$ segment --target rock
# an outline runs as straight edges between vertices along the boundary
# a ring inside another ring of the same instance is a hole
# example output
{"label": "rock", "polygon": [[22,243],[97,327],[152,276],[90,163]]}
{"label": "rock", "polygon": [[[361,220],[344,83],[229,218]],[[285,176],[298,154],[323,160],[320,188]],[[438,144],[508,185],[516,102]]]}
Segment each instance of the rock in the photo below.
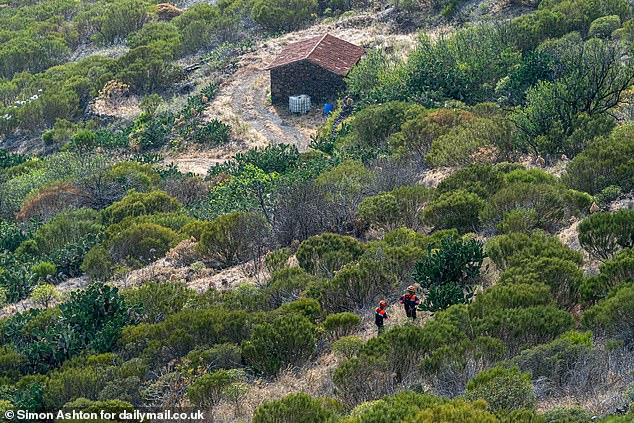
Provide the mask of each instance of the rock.
{"label": "rock", "polygon": [[589,210],[590,213],[592,214],[600,211],[601,210],[600,207],[595,203],[597,202],[593,202]]}

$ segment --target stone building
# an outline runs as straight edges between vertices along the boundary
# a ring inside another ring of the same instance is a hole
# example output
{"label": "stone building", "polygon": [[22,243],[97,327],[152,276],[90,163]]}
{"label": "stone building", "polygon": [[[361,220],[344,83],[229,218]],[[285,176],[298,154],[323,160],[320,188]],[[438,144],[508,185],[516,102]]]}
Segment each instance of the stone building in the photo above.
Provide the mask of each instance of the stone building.
{"label": "stone building", "polygon": [[344,78],[365,53],[363,48],[350,43],[328,34],[319,36],[285,46],[282,51],[269,66],[271,81],[271,97],[273,104],[288,104],[289,97],[304,94],[308,94],[313,102],[326,102],[333,101],[345,88]]}

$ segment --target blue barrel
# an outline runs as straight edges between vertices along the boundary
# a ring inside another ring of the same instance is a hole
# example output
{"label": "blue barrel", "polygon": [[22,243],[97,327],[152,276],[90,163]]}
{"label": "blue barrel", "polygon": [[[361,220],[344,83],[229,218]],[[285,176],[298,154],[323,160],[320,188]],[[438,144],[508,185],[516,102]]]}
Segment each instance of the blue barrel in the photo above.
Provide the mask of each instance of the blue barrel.
{"label": "blue barrel", "polygon": [[328,116],[334,109],[334,105],[329,103],[325,103],[324,106],[323,112],[324,116]]}

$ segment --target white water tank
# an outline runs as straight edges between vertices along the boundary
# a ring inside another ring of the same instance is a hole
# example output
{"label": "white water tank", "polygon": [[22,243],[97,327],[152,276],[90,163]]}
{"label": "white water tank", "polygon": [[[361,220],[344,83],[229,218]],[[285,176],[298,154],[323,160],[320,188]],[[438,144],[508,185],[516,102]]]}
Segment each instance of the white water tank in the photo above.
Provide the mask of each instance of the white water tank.
{"label": "white water tank", "polygon": [[306,95],[301,95],[297,96],[289,96],[289,111],[292,113],[304,114],[310,112],[311,101],[310,96]]}

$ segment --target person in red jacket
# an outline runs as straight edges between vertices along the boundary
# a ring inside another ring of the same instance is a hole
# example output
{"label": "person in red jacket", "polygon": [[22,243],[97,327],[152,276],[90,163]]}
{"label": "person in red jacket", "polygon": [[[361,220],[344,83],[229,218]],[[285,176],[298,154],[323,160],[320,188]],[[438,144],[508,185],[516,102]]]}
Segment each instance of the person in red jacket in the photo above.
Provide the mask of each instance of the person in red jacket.
{"label": "person in red jacket", "polygon": [[415,290],[414,286],[409,286],[405,295],[400,298],[399,302],[404,305],[404,307],[407,317],[415,321],[416,319],[416,311],[417,307],[420,303],[420,299],[415,295]]}
{"label": "person in red jacket", "polygon": [[385,300],[381,300],[379,304],[379,307],[376,308],[375,313],[375,323],[378,329],[378,333],[380,336],[383,332],[384,328],[384,320],[390,319],[389,318],[389,317],[384,309],[387,305],[386,301]]}

